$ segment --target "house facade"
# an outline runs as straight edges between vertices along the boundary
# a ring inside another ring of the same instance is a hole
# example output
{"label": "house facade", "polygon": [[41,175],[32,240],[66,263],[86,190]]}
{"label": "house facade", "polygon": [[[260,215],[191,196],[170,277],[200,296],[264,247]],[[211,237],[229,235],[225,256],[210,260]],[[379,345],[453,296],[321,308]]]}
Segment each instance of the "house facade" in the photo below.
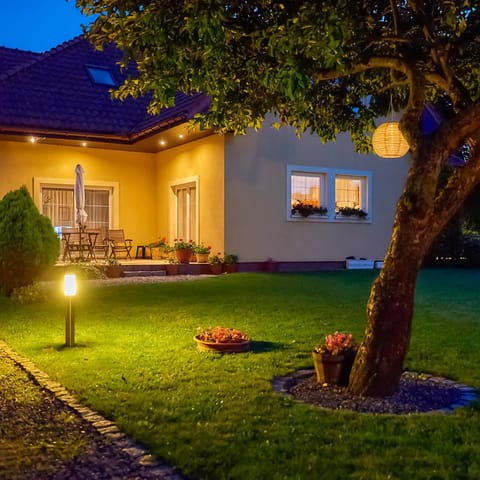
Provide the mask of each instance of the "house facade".
{"label": "house facade", "polygon": [[[147,114],[148,97],[122,102],[111,99],[109,90],[122,83],[129,71],[120,71],[116,64],[121,55],[113,47],[97,53],[81,36],[43,54],[0,48],[0,197],[25,184],[40,211],[49,217],[58,232],[63,228],[75,226],[73,191],[76,164],[81,164],[85,173],[87,227],[101,229],[122,228],[135,245],[150,243],[159,237],[190,239],[210,245],[214,251],[237,254],[244,265],[254,268],[269,259],[284,263],[285,268],[341,262],[348,256],[382,259],[390,237],[395,207],[407,173],[408,158],[388,159],[355,153],[349,137],[342,134],[335,143],[322,144],[316,136],[306,134],[299,139],[290,128],[270,129],[268,117],[260,132],[249,131],[245,136],[221,135],[211,131],[192,130],[187,124],[193,115],[208,108],[208,98],[203,95],[177,95],[175,106],[153,116]],[[314,208],[307,217],[298,212],[299,204]],[[347,216],[348,209],[362,210],[365,217]]]}

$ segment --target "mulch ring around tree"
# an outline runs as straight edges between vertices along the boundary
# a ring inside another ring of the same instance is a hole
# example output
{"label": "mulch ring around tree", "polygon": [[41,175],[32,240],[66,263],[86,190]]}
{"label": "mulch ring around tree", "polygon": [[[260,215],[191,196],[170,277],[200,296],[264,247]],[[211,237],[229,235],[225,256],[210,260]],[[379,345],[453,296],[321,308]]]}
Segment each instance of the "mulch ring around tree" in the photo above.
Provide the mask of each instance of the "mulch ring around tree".
{"label": "mulch ring around tree", "polygon": [[442,377],[410,372],[404,372],[401,378],[398,391],[393,395],[381,398],[352,395],[343,387],[318,383],[313,369],[297,371],[282,377],[276,377],[272,382],[273,389],[278,392],[292,397],[298,401],[333,410],[348,410],[361,413],[390,414],[435,413],[451,413],[457,408],[465,406],[478,399],[478,393],[475,389]]}

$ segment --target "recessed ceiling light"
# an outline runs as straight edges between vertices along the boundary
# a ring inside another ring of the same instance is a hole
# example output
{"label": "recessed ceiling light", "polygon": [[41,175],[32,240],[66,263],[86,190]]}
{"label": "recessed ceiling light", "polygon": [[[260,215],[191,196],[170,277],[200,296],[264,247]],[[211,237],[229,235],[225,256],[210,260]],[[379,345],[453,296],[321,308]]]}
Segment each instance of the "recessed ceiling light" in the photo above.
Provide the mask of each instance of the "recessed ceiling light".
{"label": "recessed ceiling light", "polygon": [[167,143],[163,140],[162,140],[159,142],[161,146],[165,146],[166,144]]}
{"label": "recessed ceiling light", "polygon": [[85,141],[81,142],[81,144],[82,147],[87,147],[88,145],[89,144]]}
{"label": "recessed ceiling light", "polygon": [[178,137],[179,139],[183,139],[184,137],[184,135],[183,134],[179,134]]}
{"label": "recessed ceiling light", "polygon": [[32,143],[36,143],[38,140],[38,138],[33,136],[29,137],[29,142]]}

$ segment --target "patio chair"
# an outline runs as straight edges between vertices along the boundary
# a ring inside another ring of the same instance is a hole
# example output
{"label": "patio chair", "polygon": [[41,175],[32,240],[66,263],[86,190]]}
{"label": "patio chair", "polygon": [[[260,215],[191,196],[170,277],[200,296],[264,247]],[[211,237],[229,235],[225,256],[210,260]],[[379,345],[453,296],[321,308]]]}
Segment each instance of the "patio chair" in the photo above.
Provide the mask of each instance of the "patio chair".
{"label": "patio chair", "polygon": [[108,258],[109,250],[109,243],[105,237],[105,230],[99,229],[91,229],[87,231],[91,235],[92,249],[93,259],[104,259]]}
{"label": "patio chair", "polygon": [[107,240],[109,244],[110,249],[110,253],[109,258],[117,258],[117,253],[124,253],[126,259],[132,259],[130,253],[132,246],[132,239],[127,239],[125,238],[123,229],[108,230],[108,236]]}

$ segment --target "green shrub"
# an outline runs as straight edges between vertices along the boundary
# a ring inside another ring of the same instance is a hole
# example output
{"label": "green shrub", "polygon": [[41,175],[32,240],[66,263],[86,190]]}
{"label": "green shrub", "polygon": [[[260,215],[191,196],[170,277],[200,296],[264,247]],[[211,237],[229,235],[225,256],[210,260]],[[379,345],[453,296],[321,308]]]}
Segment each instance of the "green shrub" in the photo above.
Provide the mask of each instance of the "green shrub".
{"label": "green shrub", "polygon": [[53,229],[50,220],[39,213],[26,187],[22,185],[20,189],[7,193],[0,202],[0,290],[7,295],[11,295],[14,289],[32,284],[35,280],[40,278],[48,268],[54,264],[59,254],[59,240]]}
{"label": "green shrub", "polygon": [[44,286],[40,285],[40,284],[36,282],[28,286],[19,287],[14,289],[11,294],[11,298],[14,302],[22,305],[40,302],[47,300],[47,292]]}

